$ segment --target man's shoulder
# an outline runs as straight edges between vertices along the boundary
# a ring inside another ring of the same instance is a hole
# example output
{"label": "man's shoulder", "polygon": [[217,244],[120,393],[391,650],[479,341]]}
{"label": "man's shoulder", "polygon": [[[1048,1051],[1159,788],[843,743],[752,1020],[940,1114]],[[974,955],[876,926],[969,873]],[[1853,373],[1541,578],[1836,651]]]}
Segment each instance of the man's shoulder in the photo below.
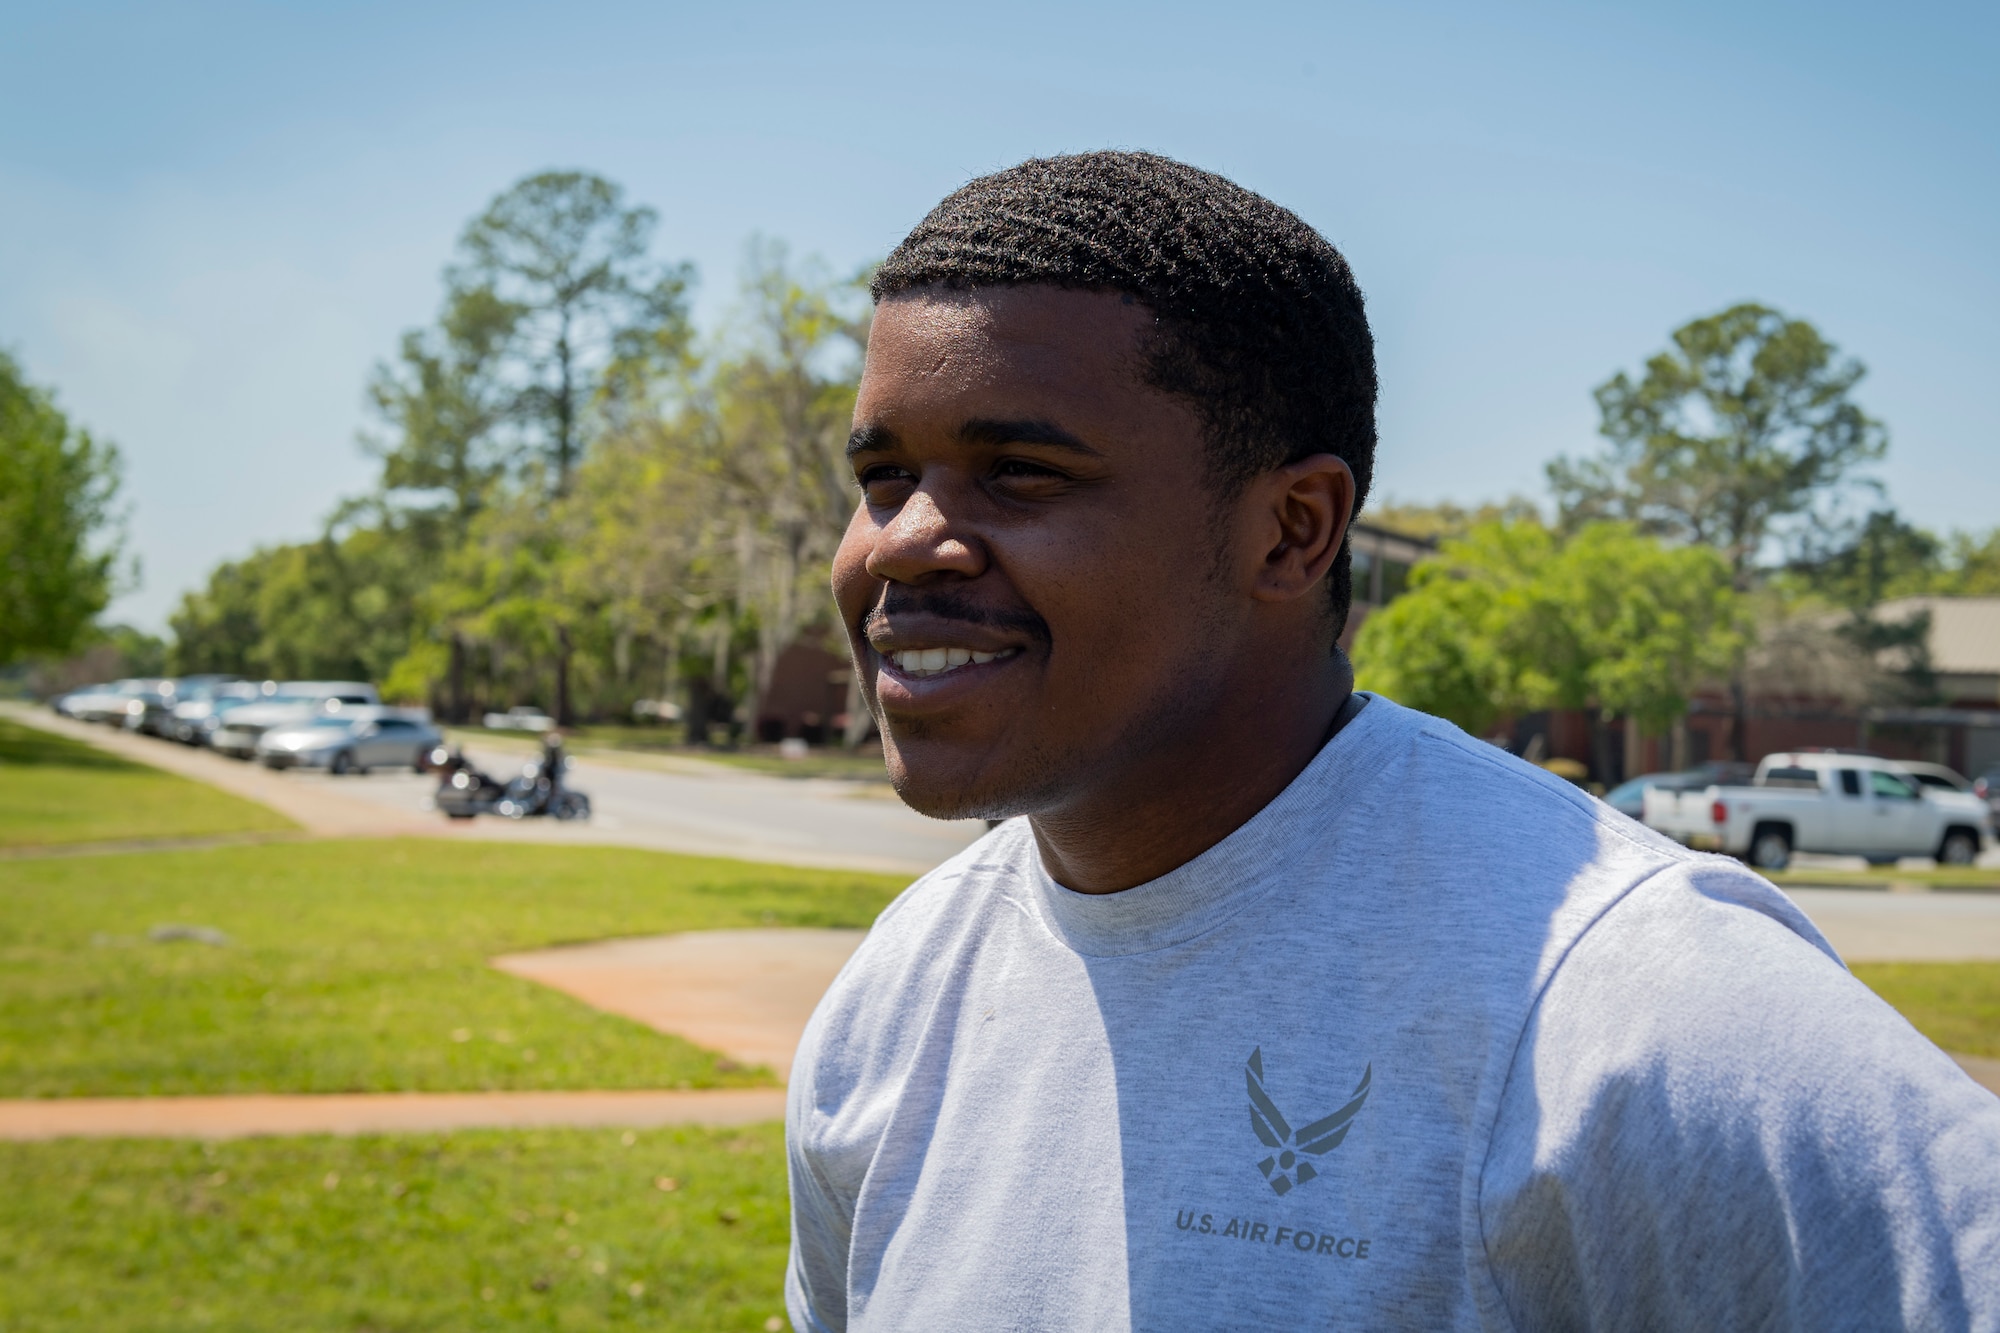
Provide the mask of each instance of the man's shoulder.
{"label": "man's shoulder", "polygon": [[1631,880],[1671,867],[1711,861],[1627,817],[1571,783],[1444,720],[1374,697],[1361,715],[1373,724],[1354,752],[1324,774],[1328,798],[1365,806],[1367,825],[1391,841],[1479,865],[1482,879],[1515,876],[1570,879],[1580,872]]}
{"label": "man's shoulder", "polygon": [[1760,878],[1712,857],[1652,877],[1617,901],[1567,952],[1536,999],[1503,1083],[1479,1176],[1481,1230],[1493,1275],[1516,1310],[1593,1310],[1558,1322],[1611,1323],[1664,1282],[1689,1293],[1692,1327],[1956,1327],[1933,1312],[1995,1299],[1993,1258],[2000,1253],[2000,1105],[1844,968],[1786,897]]}
{"label": "man's shoulder", "polygon": [[926,948],[940,932],[961,933],[969,916],[1011,900],[1018,901],[1035,852],[1034,836],[1025,818],[1004,822],[958,853],[914,881],[879,915],[865,944],[882,953]]}
{"label": "man's shoulder", "polygon": [[941,985],[961,951],[961,945],[987,931],[995,913],[1033,917],[1024,887],[1035,845],[1025,819],[1003,824],[908,886],[880,915],[823,1002],[822,1011],[851,1009],[868,1002],[901,1009],[910,1003],[910,993]]}

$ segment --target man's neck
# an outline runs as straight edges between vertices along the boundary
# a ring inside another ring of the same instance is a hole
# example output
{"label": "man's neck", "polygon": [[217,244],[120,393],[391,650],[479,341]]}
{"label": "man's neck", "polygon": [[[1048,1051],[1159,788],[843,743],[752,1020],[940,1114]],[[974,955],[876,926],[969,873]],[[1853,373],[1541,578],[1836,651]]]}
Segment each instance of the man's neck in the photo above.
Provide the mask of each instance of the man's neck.
{"label": "man's neck", "polygon": [[1124,767],[1127,778],[1094,789],[1082,800],[1030,816],[1046,870],[1059,884],[1078,892],[1100,894],[1120,891],[1150,881],[1190,861],[1240,828],[1282,792],[1359,709],[1350,665],[1343,656],[1331,656],[1321,669],[1286,681],[1226,692],[1219,707],[1200,727],[1169,740]]}

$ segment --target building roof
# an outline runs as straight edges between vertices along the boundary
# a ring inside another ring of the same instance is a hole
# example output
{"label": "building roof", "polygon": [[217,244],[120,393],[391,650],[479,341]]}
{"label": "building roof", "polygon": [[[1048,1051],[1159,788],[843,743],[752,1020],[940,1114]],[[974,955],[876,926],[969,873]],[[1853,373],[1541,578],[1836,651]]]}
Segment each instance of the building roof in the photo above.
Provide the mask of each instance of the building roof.
{"label": "building roof", "polygon": [[1421,560],[1435,551],[1438,544],[1434,538],[1413,535],[1364,521],[1354,521],[1349,528],[1355,549],[1413,562]]}
{"label": "building roof", "polygon": [[1957,674],[2000,674],[2000,597],[1955,598],[1947,597],[1913,597],[1888,601],[1876,608],[1876,619],[1887,622],[1904,620],[1927,611],[1932,619],[1929,640],[1931,667],[1938,672]]}

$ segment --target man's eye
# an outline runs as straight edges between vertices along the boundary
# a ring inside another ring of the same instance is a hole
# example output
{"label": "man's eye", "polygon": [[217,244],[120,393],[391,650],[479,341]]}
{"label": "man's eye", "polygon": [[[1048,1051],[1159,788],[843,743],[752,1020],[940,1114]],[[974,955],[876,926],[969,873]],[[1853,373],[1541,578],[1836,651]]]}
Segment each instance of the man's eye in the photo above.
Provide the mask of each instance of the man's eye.
{"label": "man's eye", "polygon": [[906,469],[895,465],[877,464],[864,469],[857,478],[859,484],[864,490],[874,491],[886,486],[905,484],[913,480],[912,474]]}
{"label": "man's eye", "polygon": [[1042,464],[1027,459],[1012,458],[1000,460],[993,469],[994,476],[1008,478],[1045,479],[1057,479],[1062,475],[1054,469]]}

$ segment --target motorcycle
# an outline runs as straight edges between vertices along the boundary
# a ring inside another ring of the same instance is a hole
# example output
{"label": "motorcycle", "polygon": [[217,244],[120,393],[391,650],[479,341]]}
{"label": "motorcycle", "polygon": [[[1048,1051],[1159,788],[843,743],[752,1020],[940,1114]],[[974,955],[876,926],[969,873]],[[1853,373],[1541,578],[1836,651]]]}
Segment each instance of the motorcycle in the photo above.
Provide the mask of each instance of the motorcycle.
{"label": "motorcycle", "polygon": [[558,736],[546,737],[541,760],[525,765],[521,775],[504,784],[473,766],[460,751],[440,745],[429,754],[429,764],[441,776],[434,803],[449,819],[465,821],[485,812],[511,819],[546,816],[565,821],[589,818],[591,810],[588,795],[568,788],[562,779],[569,762]]}

